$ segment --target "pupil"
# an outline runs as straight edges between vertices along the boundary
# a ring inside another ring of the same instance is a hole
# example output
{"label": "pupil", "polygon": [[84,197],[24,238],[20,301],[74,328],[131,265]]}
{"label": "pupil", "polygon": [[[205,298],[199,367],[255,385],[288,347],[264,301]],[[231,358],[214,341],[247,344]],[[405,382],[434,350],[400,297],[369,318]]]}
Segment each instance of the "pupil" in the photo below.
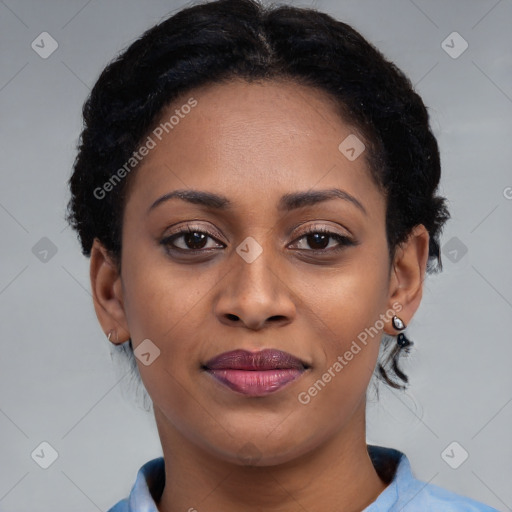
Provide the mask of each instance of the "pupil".
{"label": "pupil", "polygon": [[[320,249],[324,248],[328,246],[329,236],[330,235],[319,233],[314,233],[316,234],[308,235],[308,242],[310,246],[314,249]],[[319,245],[320,246],[315,246],[315,245]]]}
{"label": "pupil", "polygon": [[[206,234],[196,232],[192,232],[185,235],[185,237],[186,245],[190,248],[195,248],[193,249],[202,248],[205,244],[206,238]],[[189,247],[197,244],[200,247]]]}

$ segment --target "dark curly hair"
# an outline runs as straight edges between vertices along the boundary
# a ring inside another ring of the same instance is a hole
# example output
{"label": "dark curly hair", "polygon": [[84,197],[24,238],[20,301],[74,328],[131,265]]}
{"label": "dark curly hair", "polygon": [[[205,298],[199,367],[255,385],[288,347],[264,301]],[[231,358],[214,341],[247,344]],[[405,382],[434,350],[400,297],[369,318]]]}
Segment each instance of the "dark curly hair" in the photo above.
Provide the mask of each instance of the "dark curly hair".
{"label": "dark curly hair", "polygon": [[[429,115],[423,102],[404,73],[350,26],[314,9],[279,5],[264,6],[254,0],[219,0],[187,7],[149,29],[106,67],[101,74],[83,107],[84,126],[80,139],[73,173],[69,181],[71,193],[66,219],[77,232],[84,256],[90,256],[93,239],[98,238],[121,269],[121,229],[128,184],[136,168],[104,197],[98,198],[94,191],[103,186],[130,158],[154,127],[166,106],[196,87],[240,78],[247,81],[281,79],[323,90],[332,99],[342,119],[354,125],[361,134],[367,149],[365,154],[373,180],[386,198],[386,232],[391,263],[397,246],[403,243],[416,225],[423,224],[430,234],[427,273],[442,270],[439,239],[443,225],[450,218],[445,198],[436,195],[440,174],[440,158],[437,142],[429,126]],[[392,374],[407,384],[408,378],[397,365],[401,353],[410,350],[394,343],[390,352],[378,365],[378,377],[399,390],[406,387],[393,379]],[[384,335],[384,348],[391,340]]]}

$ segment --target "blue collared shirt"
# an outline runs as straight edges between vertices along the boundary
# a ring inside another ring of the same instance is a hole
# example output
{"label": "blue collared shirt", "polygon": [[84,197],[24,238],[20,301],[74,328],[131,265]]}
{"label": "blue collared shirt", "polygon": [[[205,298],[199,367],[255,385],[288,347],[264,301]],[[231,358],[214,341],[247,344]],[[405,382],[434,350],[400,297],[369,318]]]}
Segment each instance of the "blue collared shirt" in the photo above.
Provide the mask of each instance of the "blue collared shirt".
{"label": "blue collared shirt", "polygon": [[[413,476],[408,458],[404,453],[396,449],[372,445],[368,445],[368,452],[379,476],[390,483],[379,495],[375,501],[361,512],[423,512],[427,511],[458,512],[498,512],[496,509],[474,500],[447,490],[436,485],[420,481]],[[134,484],[131,490],[129,497],[120,501],[107,512],[159,512],[156,505],[162,494],[165,482],[165,469],[163,457],[159,457],[144,464],[139,470]]]}

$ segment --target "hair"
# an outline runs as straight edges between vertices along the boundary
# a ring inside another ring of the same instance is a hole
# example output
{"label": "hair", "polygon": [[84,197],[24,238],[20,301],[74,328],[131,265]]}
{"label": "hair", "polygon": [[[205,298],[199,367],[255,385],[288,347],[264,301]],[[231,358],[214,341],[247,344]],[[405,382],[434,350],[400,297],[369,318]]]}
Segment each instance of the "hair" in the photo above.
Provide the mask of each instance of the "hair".
{"label": "hair", "polygon": [[[406,75],[352,27],[312,8],[299,8],[286,5],[263,5],[255,0],[217,0],[185,8],[152,27],[113,60],[101,73],[83,107],[84,126],[79,139],[78,150],[69,182],[71,196],[67,208],[66,220],[76,230],[84,255],[89,258],[94,237],[101,242],[121,270],[122,222],[128,187],[136,169],[100,199],[96,193],[133,155],[162,116],[163,109],[195,88],[242,79],[250,82],[258,80],[284,80],[324,91],[344,121],[353,125],[364,140],[366,149],[364,154],[373,180],[386,198],[386,235],[391,263],[398,246],[405,242],[416,225],[423,224],[430,235],[427,274],[442,270],[439,238],[444,224],[450,217],[445,198],[435,195],[440,179],[440,159],[437,141],[430,128],[427,109]],[[396,389],[405,389],[408,378],[398,367],[399,356],[410,349],[393,343],[390,351],[378,364],[377,377]],[[134,369],[132,345],[130,340],[120,348],[131,356]],[[391,338],[384,334],[382,346],[387,347]]]}

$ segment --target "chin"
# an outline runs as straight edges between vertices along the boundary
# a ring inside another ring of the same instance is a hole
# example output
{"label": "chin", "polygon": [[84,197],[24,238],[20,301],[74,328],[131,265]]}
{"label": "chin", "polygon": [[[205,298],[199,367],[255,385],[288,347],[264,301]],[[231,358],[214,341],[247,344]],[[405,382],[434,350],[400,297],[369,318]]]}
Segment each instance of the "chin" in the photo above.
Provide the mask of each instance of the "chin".
{"label": "chin", "polygon": [[209,440],[208,446],[213,455],[229,463],[244,466],[263,467],[280,465],[293,461],[314,449],[317,445],[321,444],[321,440],[316,439],[310,435],[288,431],[274,432],[267,434],[267,430],[255,432],[253,428],[245,432],[239,431],[234,435],[221,440]]}

